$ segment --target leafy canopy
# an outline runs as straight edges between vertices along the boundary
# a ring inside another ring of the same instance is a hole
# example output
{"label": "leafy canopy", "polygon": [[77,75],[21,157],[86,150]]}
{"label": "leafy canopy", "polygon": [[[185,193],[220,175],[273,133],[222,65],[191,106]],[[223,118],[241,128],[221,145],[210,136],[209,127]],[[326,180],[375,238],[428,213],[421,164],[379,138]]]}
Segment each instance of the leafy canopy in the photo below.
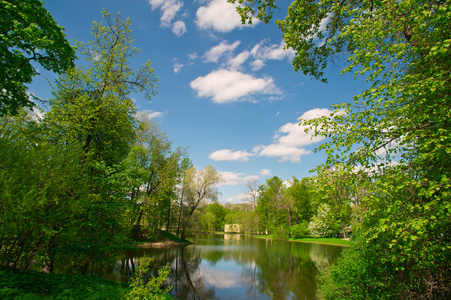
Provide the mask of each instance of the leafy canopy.
{"label": "leafy canopy", "polygon": [[58,26],[56,22],[45,8],[41,0],[1,0],[0,5],[1,16],[0,21],[0,53],[2,53],[0,63],[0,115],[17,114],[21,107],[32,107],[33,103],[27,94],[25,84],[31,83],[34,76],[39,74],[32,62],[37,63],[47,70],[60,73],[74,66],[75,52],[66,39],[62,27]]}

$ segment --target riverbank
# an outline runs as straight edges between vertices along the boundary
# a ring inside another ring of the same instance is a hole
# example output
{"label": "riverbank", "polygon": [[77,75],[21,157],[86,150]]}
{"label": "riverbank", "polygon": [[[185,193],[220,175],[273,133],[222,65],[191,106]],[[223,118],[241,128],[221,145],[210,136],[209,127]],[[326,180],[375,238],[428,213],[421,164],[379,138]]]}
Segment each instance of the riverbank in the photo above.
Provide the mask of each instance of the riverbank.
{"label": "riverbank", "polygon": [[179,246],[192,244],[192,242],[185,240],[181,239],[177,236],[168,232],[161,230],[160,229],[158,236],[153,240],[144,240],[138,241],[137,246],[137,247],[142,248],[162,248],[166,247]]}
{"label": "riverbank", "polygon": [[[309,237],[306,237],[302,238],[289,238],[288,241],[296,242],[311,243],[323,244],[330,245],[334,245],[346,247],[350,247],[351,243],[352,242],[348,239],[334,238],[319,238]],[[254,237],[264,239],[275,239],[273,235],[269,233],[269,235],[254,236]]]}
{"label": "riverbank", "polygon": [[8,269],[4,269],[0,271],[0,298],[3,299],[89,299],[104,299],[115,300],[123,299],[131,290],[127,284],[119,283],[100,278],[81,275],[65,274],[50,274],[34,271],[27,271],[24,273],[13,273]]}

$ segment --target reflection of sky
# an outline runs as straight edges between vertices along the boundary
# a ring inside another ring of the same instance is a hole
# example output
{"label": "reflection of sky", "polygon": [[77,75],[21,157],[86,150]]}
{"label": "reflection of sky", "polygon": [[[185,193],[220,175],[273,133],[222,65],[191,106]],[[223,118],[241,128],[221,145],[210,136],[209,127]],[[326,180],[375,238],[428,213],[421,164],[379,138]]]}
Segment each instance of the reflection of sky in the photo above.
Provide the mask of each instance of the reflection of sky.
{"label": "reflection of sky", "polygon": [[200,272],[208,284],[217,288],[232,288],[242,286],[244,286],[244,283],[241,279],[242,267],[231,260],[226,261],[222,260],[218,261],[213,267],[209,262],[203,260],[199,268]]}
{"label": "reflection of sky", "polygon": [[[199,266],[199,271],[200,275],[209,286],[215,286],[215,297],[222,299],[270,299],[267,295],[261,294],[257,291],[253,292],[250,287],[244,281],[242,277],[243,269],[243,265],[238,264],[233,260],[226,260],[222,259],[213,265],[204,259]],[[251,295],[247,294],[251,291]]]}

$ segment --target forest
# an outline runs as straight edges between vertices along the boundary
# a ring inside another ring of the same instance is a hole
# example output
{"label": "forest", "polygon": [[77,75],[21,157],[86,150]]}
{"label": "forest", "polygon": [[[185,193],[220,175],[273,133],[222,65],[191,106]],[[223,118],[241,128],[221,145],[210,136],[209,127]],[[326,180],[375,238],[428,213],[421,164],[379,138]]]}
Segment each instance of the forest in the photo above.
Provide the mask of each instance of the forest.
{"label": "forest", "polygon": [[[251,181],[247,183],[247,201],[241,204],[219,205],[217,185],[224,181],[212,165],[196,170],[184,147],[175,147],[165,133],[149,116],[139,112],[132,99],[133,93],[142,93],[149,100],[157,93],[158,79],[149,60],[137,69],[129,61],[140,52],[134,46],[129,20],[103,10],[102,21],[93,23],[91,42],[77,42],[75,49],[66,41],[63,32],[38,0],[23,1],[0,1],[0,9],[6,12],[0,21],[2,56],[0,82],[0,267],[23,273],[37,264],[47,274],[58,269],[78,273],[89,273],[95,262],[112,259],[117,252],[135,246],[135,240],[155,238],[160,229],[169,231],[184,239],[203,232],[224,230],[225,224],[239,224],[242,232],[254,234],[272,234],[278,239],[307,236],[352,238],[352,246],[344,252],[337,264],[322,272],[319,290],[322,299],[451,299],[451,207],[450,202],[451,166],[451,5],[449,1],[321,1],[299,0],[292,3],[284,20],[276,20],[287,47],[294,49],[293,69],[326,83],[324,70],[331,65],[341,65],[343,72],[365,77],[371,86],[349,102],[335,105],[333,113],[328,116],[299,121],[312,135],[328,138],[316,150],[326,152],[327,160],[315,168],[313,177],[283,180],[275,176],[262,183]],[[59,74],[53,86],[53,97],[44,103],[29,98],[25,86],[38,74],[32,62]],[[227,0],[236,4],[243,23],[252,22],[253,16],[268,24],[277,5],[275,0]]]}

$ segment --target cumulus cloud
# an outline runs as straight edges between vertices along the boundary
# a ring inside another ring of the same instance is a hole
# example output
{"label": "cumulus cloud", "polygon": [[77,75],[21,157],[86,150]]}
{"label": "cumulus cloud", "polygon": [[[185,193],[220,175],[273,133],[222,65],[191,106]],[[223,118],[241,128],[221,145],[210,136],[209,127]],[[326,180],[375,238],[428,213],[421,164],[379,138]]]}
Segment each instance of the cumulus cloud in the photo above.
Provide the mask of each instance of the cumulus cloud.
{"label": "cumulus cloud", "polygon": [[259,173],[261,177],[265,176],[269,176],[271,175],[271,171],[268,169],[262,169],[262,171],[261,169]]}
{"label": "cumulus cloud", "polygon": [[274,83],[273,77],[257,78],[251,75],[237,71],[221,69],[214,71],[203,77],[201,76],[197,78],[190,83],[190,87],[196,91],[199,97],[209,97],[216,103],[229,103],[239,101],[249,100],[249,96],[257,94],[276,95],[280,95],[281,93],[278,87]]}
{"label": "cumulus cloud", "polygon": [[243,193],[244,194],[240,194],[232,196],[227,198],[226,202],[230,203],[237,202],[241,202],[246,199],[247,195]]}
{"label": "cumulus cloud", "polygon": [[244,173],[239,173],[227,171],[220,171],[219,174],[223,177],[224,181],[221,185],[224,186],[233,186],[246,183],[249,181],[253,180],[257,180],[261,177],[258,175],[251,175]]}
{"label": "cumulus cloud", "polygon": [[[266,157],[279,158],[280,163],[289,161],[293,163],[301,163],[301,156],[312,153],[303,147],[319,142],[325,138],[323,137],[313,137],[311,133],[305,133],[306,126],[301,126],[297,123],[287,123],[279,128],[273,137],[274,141],[272,144],[255,146],[251,152],[245,151],[236,151],[228,149],[219,150],[210,154],[209,158],[218,161],[225,160],[246,162],[252,157]],[[316,108],[306,112],[299,118],[306,119],[310,119],[323,116],[329,116],[332,112],[332,110]],[[272,173],[268,170],[264,169],[260,171],[260,176],[268,176]],[[231,183],[236,181],[231,179],[231,174],[228,174]],[[233,173],[235,176],[239,176],[237,174]]]}
{"label": "cumulus cloud", "polygon": [[263,40],[258,44],[250,51],[253,57],[257,60],[264,62],[268,60],[281,60],[285,58],[291,59],[295,56],[295,52],[292,48],[284,49],[285,45],[284,41],[278,44],[274,44],[266,45],[267,40]]}
{"label": "cumulus cloud", "polygon": [[259,156],[276,157],[280,157],[279,161],[281,162],[290,161],[294,163],[298,163],[302,160],[300,160],[301,155],[310,154],[311,152],[304,149],[290,146],[279,143],[275,143],[267,146],[263,146]]}
{"label": "cumulus cloud", "polygon": [[186,27],[184,21],[177,21],[173,23],[172,22],[175,18],[183,6],[183,1],[177,0],[148,0],[152,10],[159,8],[161,12],[160,25],[163,27],[172,27],[173,33],[180,37],[186,32]]}
{"label": "cumulus cloud", "polygon": [[[241,19],[236,10],[235,6],[226,2],[225,0],[212,0],[206,5],[199,8],[196,13],[196,18],[195,22],[198,28],[204,30],[212,29],[213,30],[224,33],[225,32],[229,32],[237,28],[241,28],[246,26],[241,24]],[[259,22],[256,18],[253,22],[253,26]]]}
{"label": "cumulus cloud", "polygon": [[180,20],[175,22],[172,25],[172,31],[175,35],[179,37],[183,35],[183,34],[187,32],[186,26],[184,22]]}
{"label": "cumulus cloud", "polygon": [[228,44],[227,41],[224,41],[207,51],[204,55],[206,61],[209,62],[217,62],[219,58],[226,54],[229,54],[233,52],[240,43],[240,41],[236,41],[232,44]]}
{"label": "cumulus cloud", "polygon": [[164,113],[162,112],[147,110],[143,110],[141,113],[148,116],[148,117],[152,119],[153,118],[160,118],[164,116]]}
{"label": "cumulus cloud", "polygon": [[255,155],[246,151],[234,151],[230,149],[223,149],[214,152],[209,155],[209,158],[215,161],[239,161],[244,162],[248,161],[249,157]]}
{"label": "cumulus cloud", "polygon": [[[295,163],[299,163],[302,155],[310,154],[311,152],[303,148],[304,147],[311,144],[316,143],[324,139],[324,137],[314,137],[309,133],[305,133],[306,126],[301,126],[297,123],[287,123],[279,128],[274,137],[275,142],[267,146],[262,146],[259,156],[276,157],[280,157],[280,162],[289,161]],[[330,115],[333,112],[328,109],[322,109],[316,108],[306,112],[299,118],[306,119],[311,119],[317,117]]]}
{"label": "cumulus cloud", "polygon": [[242,65],[250,56],[250,52],[248,51],[244,51],[242,52],[236,56],[231,58],[227,63],[228,65],[231,70],[236,70],[240,69]]}
{"label": "cumulus cloud", "polygon": [[253,71],[255,71],[259,70],[265,66],[265,62],[264,61],[260,59],[257,59],[253,61],[250,64],[250,65]]}

